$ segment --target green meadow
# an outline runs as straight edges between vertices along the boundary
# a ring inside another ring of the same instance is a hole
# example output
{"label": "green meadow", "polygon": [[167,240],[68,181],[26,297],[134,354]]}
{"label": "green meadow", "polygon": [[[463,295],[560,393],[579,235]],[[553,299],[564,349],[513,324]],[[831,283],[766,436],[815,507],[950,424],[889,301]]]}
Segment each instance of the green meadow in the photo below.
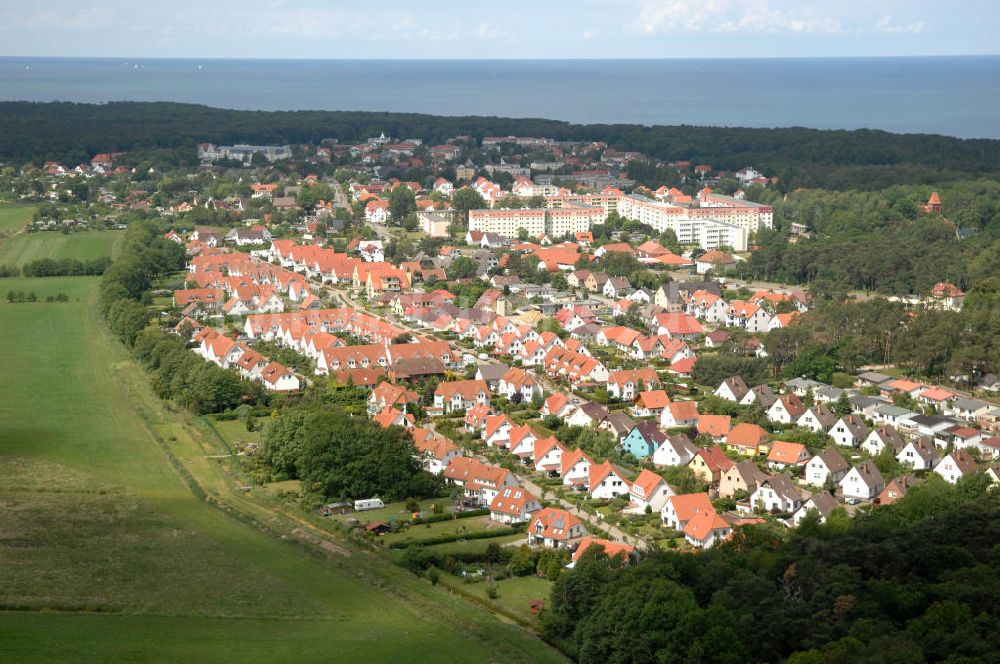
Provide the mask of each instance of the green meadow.
{"label": "green meadow", "polygon": [[17,232],[27,225],[32,219],[35,210],[34,206],[14,204],[0,204],[0,234],[9,234]]}
{"label": "green meadow", "polygon": [[76,233],[65,234],[53,232],[20,233],[7,238],[0,243],[0,265],[16,265],[21,266],[30,261],[47,258],[57,259],[70,258],[86,260],[115,255],[116,246],[124,239],[124,233],[120,231],[85,231]]}
{"label": "green meadow", "polygon": [[[561,656],[529,632],[400,569],[375,554],[334,544],[335,536],[315,528],[307,520],[236,491],[220,442],[202,435],[191,418],[168,407],[153,394],[144,373],[106,331],[95,310],[98,277],[55,277],[40,279],[0,279],[0,290],[34,290],[42,302],[10,304],[0,300],[0,348],[5,349],[5,391],[0,403],[0,571],[0,661],[477,661],[561,661]],[[28,239],[64,240],[63,250],[80,259],[97,250],[85,235],[36,234]],[[67,292],[70,302],[45,303],[45,296]],[[21,235],[0,246],[0,264],[9,259],[2,256]],[[108,235],[101,246],[110,252],[118,235]]]}

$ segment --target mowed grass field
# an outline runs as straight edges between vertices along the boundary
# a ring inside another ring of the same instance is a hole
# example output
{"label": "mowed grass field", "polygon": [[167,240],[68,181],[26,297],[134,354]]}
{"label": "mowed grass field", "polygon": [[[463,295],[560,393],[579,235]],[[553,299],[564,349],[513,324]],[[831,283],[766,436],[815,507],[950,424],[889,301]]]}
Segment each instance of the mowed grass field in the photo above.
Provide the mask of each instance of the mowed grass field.
{"label": "mowed grass field", "polygon": [[[95,311],[98,277],[0,279],[0,290],[34,290],[41,300],[62,291],[70,296],[69,303],[0,303],[0,347],[6,350],[4,398],[0,399],[0,636],[0,661],[454,661],[561,661],[560,655],[527,632],[452,596],[369,553],[328,554],[290,538],[283,542],[272,534],[289,517],[230,493],[223,460],[212,458],[186,425],[186,415],[169,412],[151,391],[142,371],[106,332]],[[176,459],[209,495],[197,496],[170,459]]]}
{"label": "mowed grass field", "polygon": [[442,574],[445,584],[463,593],[471,595],[488,604],[495,606],[525,623],[537,625],[538,617],[530,611],[532,602],[539,600],[548,603],[553,583],[537,576],[514,577],[495,581],[498,596],[494,599],[489,598],[487,592],[489,584],[483,580],[467,583],[453,577]]}
{"label": "mowed grass field", "polygon": [[9,234],[19,231],[31,221],[35,210],[34,206],[15,204],[0,204],[0,233]]}
{"label": "mowed grass field", "polygon": [[53,232],[20,233],[0,241],[0,265],[15,265],[22,266],[26,263],[37,259],[50,258],[56,259],[69,258],[85,260],[114,255],[117,244],[124,239],[124,231],[85,231],[84,232],[65,234]]}

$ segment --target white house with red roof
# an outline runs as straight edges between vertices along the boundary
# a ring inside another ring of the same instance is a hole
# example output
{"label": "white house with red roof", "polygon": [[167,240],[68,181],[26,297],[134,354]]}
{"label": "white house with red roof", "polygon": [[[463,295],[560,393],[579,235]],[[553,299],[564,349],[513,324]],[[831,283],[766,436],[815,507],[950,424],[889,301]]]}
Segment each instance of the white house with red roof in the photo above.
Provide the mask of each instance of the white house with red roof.
{"label": "white house with red roof", "polygon": [[655,369],[647,367],[638,369],[624,369],[616,371],[610,373],[607,380],[607,390],[611,396],[627,401],[633,401],[641,391],[657,390],[662,383]]}
{"label": "white house with red roof", "polygon": [[195,335],[194,339],[200,346],[194,351],[205,359],[214,363],[223,368],[227,368],[233,365],[243,353],[244,349],[232,339],[211,328],[206,328]]}
{"label": "white house with red roof", "polygon": [[660,425],[665,429],[680,427],[688,427],[696,425],[699,417],[698,406],[696,402],[688,400],[686,401],[674,401],[667,404],[661,412],[660,421]]}
{"label": "white house with red roof", "polygon": [[683,531],[686,541],[696,548],[707,549],[730,537],[733,531],[732,525],[713,510],[712,512],[700,512],[692,517],[684,527]]}
{"label": "white house with red roof", "polygon": [[591,499],[609,499],[628,494],[631,484],[625,477],[625,471],[607,461],[602,464],[591,464],[588,482],[588,487]]}
{"label": "white house with red roof", "polygon": [[581,520],[566,510],[555,508],[543,508],[532,516],[528,529],[528,544],[539,545],[550,548],[570,548],[588,534]]}
{"label": "white house with red roof", "polygon": [[522,401],[529,402],[536,396],[542,396],[543,392],[542,387],[537,378],[533,373],[520,368],[512,367],[501,378],[497,391],[511,401],[517,400],[519,394]]}
{"label": "white house with red roof", "polygon": [[485,418],[485,422],[482,435],[488,447],[496,448],[505,448],[509,447],[511,430],[515,425],[513,421],[505,414],[498,414],[496,415],[489,415]]}
{"label": "white house with red roof", "polygon": [[714,514],[715,510],[708,493],[672,495],[665,502],[661,512],[661,518],[665,525],[676,530],[682,530],[687,523],[698,514],[710,513]]}
{"label": "white house with red roof", "polygon": [[601,539],[590,536],[586,536],[580,542],[573,554],[571,563],[567,565],[567,568],[574,568],[576,563],[585,552],[591,548],[599,548],[610,558],[620,556],[627,561],[631,558],[634,553],[635,547],[631,545],[612,541],[605,539]]}
{"label": "white house with red roof", "polygon": [[535,451],[535,443],[539,438],[532,429],[527,425],[514,425],[510,430],[508,445],[509,451],[515,456],[519,457],[525,465],[532,465]]}
{"label": "white house with red roof", "polygon": [[594,462],[580,449],[564,452],[561,461],[561,475],[563,479],[563,485],[570,486],[581,490],[588,488],[590,477],[590,469]]}
{"label": "white house with red roof", "polygon": [[683,313],[666,313],[656,315],[654,318],[657,330],[657,334],[661,335],[665,334],[674,339],[679,339],[688,340],[695,339],[704,333],[704,329],[700,322],[691,315]]}
{"label": "white house with red roof", "polygon": [[533,513],[540,511],[542,507],[538,499],[524,488],[507,486],[501,489],[499,493],[493,498],[489,505],[490,520],[506,524],[515,524],[527,522]]}
{"label": "white house with red roof", "polygon": [[415,455],[424,470],[432,474],[440,475],[453,459],[463,455],[463,450],[445,437],[423,430],[429,434],[418,438],[417,432],[419,428],[415,428],[411,430],[414,440]]}
{"label": "white house with red roof", "polygon": [[439,177],[434,181],[433,190],[449,198],[454,192],[454,184],[450,181],[443,177]]}
{"label": "white house with red roof", "polygon": [[446,480],[462,488],[465,501],[471,503],[485,507],[490,505],[493,500],[506,486],[519,486],[519,481],[513,473],[501,467],[485,464],[474,458],[460,456],[452,459],[442,474]]}
{"label": "white house with red roof", "polygon": [[299,380],[291,370],[278,362],[271,361],[263,370],[260,374],[260,378],[267,390],[277,392],[291,392],[300,390],[300,384]]}
{"label": "white house with red roof", "polygon": [[464,411],[478,404],[490,405],[490,391],[484,380],[461,380],[440,383],[434,393],[434,404],[432,408],[434,412],[447,414],[456,411]]}
{"label": "white house with red roof", "polygon": [[539,439],[534,442],[533,461],[535,471],[544,473],[551,477],[556,477],[560,474],[562,465],[562,456],[566,452],[565,447],[553,436],[543,439]]}
{"label": "white house with red roof", "polygon": [[698,319],[711,323],[727,323],[729,306],[721,297],[705,290],[696,290],[689,296],[686,306],[687,313]]}
{"label": "white house with red roof", "polygon": [[571,414],[577,408],[570,396],[560,393],[554,393],[545,400],[541,413],[544,416],[550,415],[563,418]]}
{"label": "white house with red roof", "polygon": [[676,495],[663,478],[649,469],[643,469],[630,486],[629,493],[631,503],[624,511],[633,514],[642,514],[648,509],[656,514],[661,511],[669,496]]}
{"label": "white house with red roof", "polygon": [[374,198],[368,201],[365,206],[365,218],[366,222],[382,225],[386,224],[391,216],[389,209],[389,203],[388,199]]}
{"label": "white house with red roof", "polygon": [[740,300],[732,300],[728,306],[726,324],[730,327],[736,327],[745,329],[750,332],[757,333],[768,332],[772,317],[759,305]]}

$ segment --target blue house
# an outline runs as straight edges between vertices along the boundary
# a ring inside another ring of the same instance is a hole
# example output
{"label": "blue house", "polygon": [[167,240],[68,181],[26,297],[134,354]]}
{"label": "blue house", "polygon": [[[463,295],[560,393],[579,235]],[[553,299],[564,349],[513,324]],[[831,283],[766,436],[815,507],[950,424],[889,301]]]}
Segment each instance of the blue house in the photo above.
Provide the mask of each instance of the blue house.
{"label": "blue house", "polygon": [[643,422],[633,427],[629,433],[623,438],[622,443],[623,450],[640,459],[648,457],[667,439],[667,434],[659,429],[654,422]]}

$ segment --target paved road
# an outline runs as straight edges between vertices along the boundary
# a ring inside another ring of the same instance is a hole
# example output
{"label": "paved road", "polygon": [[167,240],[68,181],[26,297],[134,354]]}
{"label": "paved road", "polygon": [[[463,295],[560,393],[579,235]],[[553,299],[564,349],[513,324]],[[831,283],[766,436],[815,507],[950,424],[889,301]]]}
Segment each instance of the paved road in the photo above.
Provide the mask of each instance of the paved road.
{"label": "paved road", "polygon": [[350,203],[348,198],[343,190],[342,186],[339,182],[335,182],[332,188],[334,195],[334,207],[351,209]]}

